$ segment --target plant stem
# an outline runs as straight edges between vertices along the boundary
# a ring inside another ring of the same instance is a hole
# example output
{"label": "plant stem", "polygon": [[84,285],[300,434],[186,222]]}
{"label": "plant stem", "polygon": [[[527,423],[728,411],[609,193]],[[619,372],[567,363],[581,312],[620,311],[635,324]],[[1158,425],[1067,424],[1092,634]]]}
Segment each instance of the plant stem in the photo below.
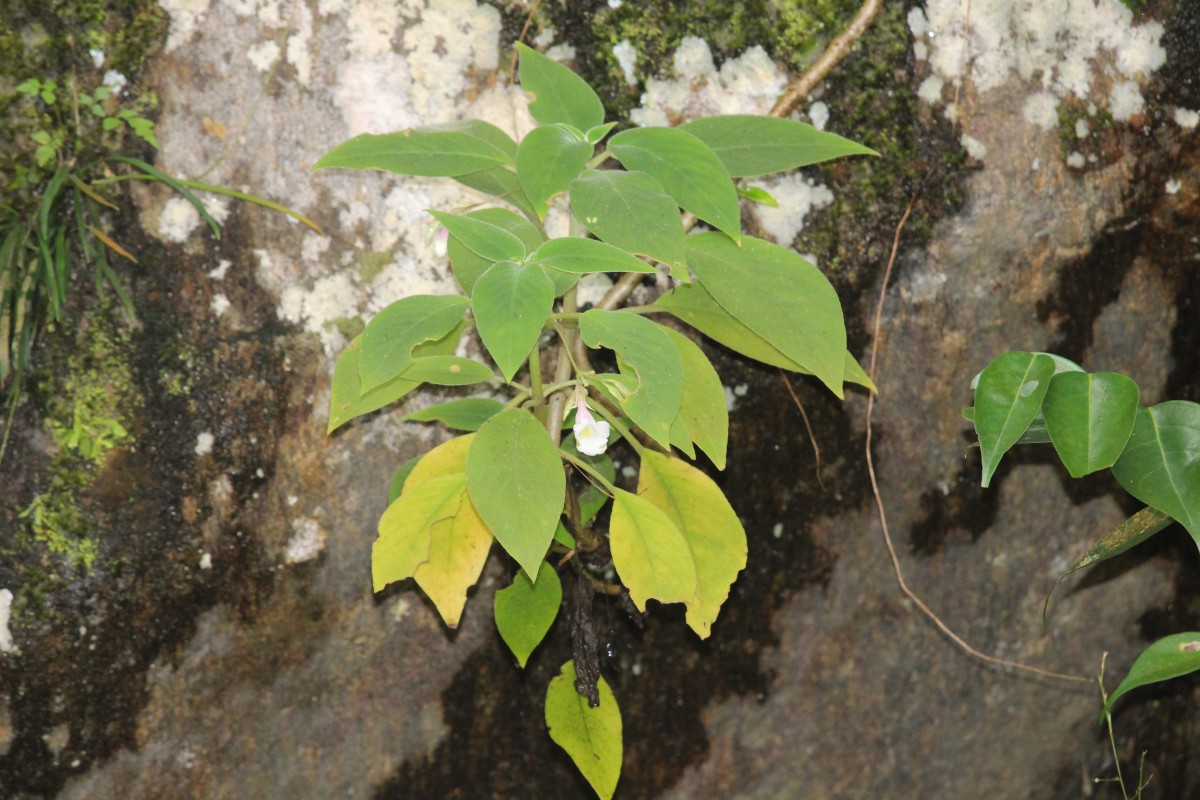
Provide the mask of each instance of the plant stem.
{"label": "plant stem", "polygon": [[[306,216],[292,209],[261,197],[225,187],[200,182],[183,178],[174,178],[175,181],[188,188],[226,196],[261,206],[293,218],[300,222],[319,234],[324,235],[322,229],[314,222]],[[102,178],[92,182],[93,186],[117,182],[125,180],[146,180],[155,181],[160,179],[154,176],[143,174],[132,173]]]}
{"label": "plant stem", "polygon": [[615,495],[615,487],[595,469],[586,463],[560,448],[559,451],[561,458],[567,461],[577,468],[584,472],[610,497]]}
{"label": "plant stem", "polygon": [[530,379],[530,389],[534,407],[544,405],[545,399],[543,392],[541,370],[541,352],[540,347],[535,347],[529,356],[528,363]]}

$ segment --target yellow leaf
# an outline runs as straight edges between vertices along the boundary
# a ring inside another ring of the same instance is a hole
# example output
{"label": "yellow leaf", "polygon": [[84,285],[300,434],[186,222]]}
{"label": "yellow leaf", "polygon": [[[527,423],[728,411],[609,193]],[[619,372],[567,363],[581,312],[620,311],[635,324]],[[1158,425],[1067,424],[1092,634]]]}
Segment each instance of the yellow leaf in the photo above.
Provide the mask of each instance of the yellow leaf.
{"label": "yellow leaf", "polygon": [[450,440],[436,447],[421,458],[404,483],[404,491],[428,480],[446,475],[465,472],[466,457],[475,434],[467,434]]}
{"label": "yellow leaf", "polygon": [[716,484],[704,473],[683,461],[647,450],[642,457],[638,491],[639,496],[661,510],[688,543],[698,579],[695,598],[687,601],[686,622],[702,639],[707,637],[737,575],[746,565],[747,545],[745,532],[736,514]]}
{"label": "yellow leaf", "polygon": [[493,538],[491,533],[465,494],[465,482],[459,510],[452,520],[445,520],[432,526],[428,560],[417,567],[413,576],[420,587],[433,602],[448,627],[457,628],[466,600],[467,590],[476,583],[486,561]]}
{"label": "yellow leaf", "polygon": [[610,546],[613,563],[635,606],[644,612],[646,600],[653,598],[665,603],[695,601],[697,585],[696,569],[687,543],[680,531],[661,509],[642,497],[617,488],[610,524]]}
{"label": "yellow leaf", "polygon": [[413,576],[418,567],[430,558],[432,529],[435,524],[455,516],[461,504],[465,487],[465,474],[460,472],[436,477],[420,482],[415,486],[406,486],[400,497],[387,508],[379,522],[379,537],[373,545],[372,570],[374,590],[379,592],[389,583]]}

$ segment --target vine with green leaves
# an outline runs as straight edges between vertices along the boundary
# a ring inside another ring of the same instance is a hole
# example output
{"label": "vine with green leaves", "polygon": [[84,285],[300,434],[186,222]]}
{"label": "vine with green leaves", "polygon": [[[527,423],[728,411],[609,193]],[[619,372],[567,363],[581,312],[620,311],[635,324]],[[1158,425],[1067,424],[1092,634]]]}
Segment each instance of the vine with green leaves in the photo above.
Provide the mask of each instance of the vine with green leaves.
{"label": "vine with green leaves", "polygon": [[[1049,353],[1013,351],[995,358],[973,381],[974,405],[964,410],[964,417],[973,423],[981,455],[983,487],[988,486],[1004,454],[1017,444],[1051,444],[1071,477],[1077,479],[1109,468],[1122,488],[1147,506],[1103,536],[1069,566],[1059,582],[1071,574],[1125,552],[1178,521],[1200,546],[1200,404],[1176,399],[1144,407],[1136,381],[1116,372],[1088,372],[1067,358]],[[1200,631],[1171,634],[1149,645],[1135,660],[1124,678],[1111,693],[1105,692],[1101,719],[1111,727],[1110,709],[1119,698],[1133,689],[1200,671]]]}
{"label": "vine with green leaves", "polygon": [[[618,702],[602,676],[589,611],[595,593],[608,596],[638,622],[652,601],[684,604],[686,624],[706,639],[747,556],[746,533],[717,483],[691,462],[702,451],[718,470],[725,467],[728,429],[724,389],[706,355],[691,338],[651,318],[665,314],[751,359],[814,377],[841,398],[846,382],[874,388],[846,347],[845,323],[837,294],[822,272],[792,251],[742,233],[740,197],[770,202],[764,192],[742,180],[846,156],[874,154],[866,147],[789,119],[744,115],[708,117],[673,128],[631,128],[615,133],[595,92],[569,68],[519,44],[519,80],[537,126],[518,142],[488,122],[471,120],[351,139],[328,152],[315,165],[452,179],[507,204],[456,214],[430,211],[445,230],[447,255],[463,295],[423,295],[400,298],[373,317],[337,360],[332,381],[329,431],[391,404],[426,384],[506,390],[511,397],[467,396],[406,415],[407,420],[439,423],[462,434],[401,466],[392,482],[371,557],[374,589],[412,578],[451,628],[458,625],[470,587],[477,582],[495,539],[516,564],[511,584],[494,595],[495,625],[522,669],[559,613],[564,593],[560,571],[573,581],[572,657],[547,687],[545,713],[551,738],[566,751],[600,798],[612,797],[621,771],[622,731]],[[576,283],[593,272],[622,276],[591,309],[580,309]],[[560,195],[568,201],[571,235],[551,239],[543,226],[549,209]],[[668,279],[673,286],[651,303],[621,307],[647,275]],[[455,352],[471,328],[496,369]],[[638,461],[636,487],[619,478],[609,447],[623,448],[622,461]],[[698,220],[713,230],[686,235]]]}

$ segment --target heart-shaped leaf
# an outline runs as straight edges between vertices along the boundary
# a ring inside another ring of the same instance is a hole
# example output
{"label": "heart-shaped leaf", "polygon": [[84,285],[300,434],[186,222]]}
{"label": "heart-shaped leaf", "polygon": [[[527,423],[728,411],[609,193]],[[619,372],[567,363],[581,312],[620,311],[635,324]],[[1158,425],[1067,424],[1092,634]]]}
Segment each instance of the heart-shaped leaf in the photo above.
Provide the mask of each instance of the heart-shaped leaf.
{"label": "heart-shaped leaf", "polygon": [[466,461],[466,481],[471,501],[498,541],[528,574],[537,576],[538,567],[549,546],[565,503],[565,475],[557,449],[545,429],[532,414],[525,410],[510,408],[495,415],[482,425],[476,434]]}
{"label": "heart-shaped leaf", "polygon": [[601,800],[611,800],[620,776],[623,753],[621,714],[614,695],[603,677],[598,679],[599,706],[590,708],[587,700],[575,690],[576,672],[573,661],[567,661],[558,676],[551,680],[547,692],[545,706],[545,717],[551,739],[567,753]]}
{"label": "heart-shaped leaf", "polygon": [[1167,636],[1148,646],[1137,658],[1124,679],[1108,698],[1102,713],[1101,720],[1108,714],[1115,701],[1132,689],[1182,676],[1200,670],[1200,632],[1188,632]]}
{"label": "heart-shaped leaf", "polygon": [[543,640],[559,611],[562,597],[561,583],[555,570],[548,562],[542,561],[536,583],[531,581],[523,570],[518,570],[510,586],[496,592],[494,603],[494,617],[497,628],[502,638],[517,659],[520,666],[524,668],[530,655]]}
{"label": "heart-shaped leaf", "polygon": [[1071,371],[1054,375],[1042,403],[1042,413],[1050,439],[1072,477],[1079,477],[1112,466],[1123,452],[1132,430],[1140,396],[1137,383],[1127,376],[1113,372],[1091,373]]}
{"label": "heart-shaped leaf", "polygon": [[1183,525],[1200,545],[1200,404],[1187,401],[1168,401],[1149,408],[1139,408],[1126,449],[1111,470],[1126,491],[1143,502],[1166,513]]}
{"label": "heart-shaped leaf", "polygon": [[1013,350],[993,360],[979,376],[975,396],[974,424],[981,450],[982,462],[982,486],[987,487],[1002,457],[1020,438],[1037,415],[1055,369],[1055,362],[1046,355]]}
{"label": "heart-shaped leaf", "polygon": [[508,382],[524,364],[536,345],[554,303],[554,284],[539,267],[503,261],[493,265],[476,281],[472,294],[472,304],[478,331],[485,346]]}

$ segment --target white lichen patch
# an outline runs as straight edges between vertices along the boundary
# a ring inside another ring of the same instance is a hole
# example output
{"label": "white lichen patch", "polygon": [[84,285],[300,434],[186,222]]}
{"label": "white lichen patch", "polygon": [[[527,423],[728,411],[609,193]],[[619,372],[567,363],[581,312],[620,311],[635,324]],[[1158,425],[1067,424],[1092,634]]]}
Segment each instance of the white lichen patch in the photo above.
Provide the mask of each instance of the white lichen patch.
{"label": "white lichen patch", "polygon": [[825,186],[799,174],[785,174],[756,182],[778,202],[778,207],[753,205],[752,212],[765,232],[778,244],[789,247],[803,228],[809,214],[832,203],[834,198],[832,192]]}
{"label": "white lichen patch", "polygon": [[1189,130],[1196,128],[1200,121],[1200,112],[1179,107],[1173,111],[1173,119],[1179,127]]}
{"label": "white lichen patch", "polygon": [[710,48],[704,40],[694,37],[686,37],[674,55],[674,79],[648,79],[639,108],[631,111],[631,120],[638,125],[649,126],[671,125],[684,120],[716,114],[763,114],[769,110],[788,82],[787,74],[775,64],[761,47],[754,45],[736,58],[727,60],[719,70],[714,66]]}
{"label": "white lichen patch", "polygon": [[265,41],[252,46],[247,52],[247,57],[257,70],[265,73],[270,69],[279,57],[280,53],[279,45],[273,41]]}
{"label": "white lichen patch", "polygon": [[315,518],[299,518],[292,521],[293,534],[289,539],[286,546],[284,556],[285,563],[290,564],[302,563],[316,559],[323,550],[328,536]]}
{"label": "white lichen patch", "polygon": [[215,317],[220,317],[226,312],[232,303],[224,293],[218,293],[211,298],[210,307]]}
{"label": "white lichen patch", "polygon": [[825,130],[825,127],[829,120],[830,114],[828,106],[824,102],[818,101],[811,104],[808,111],[808,116],[811,123],[817,130]]}
{"label": "white lichen patch", "polygon": [[[967,79],[979,93],[1020,82],[1031,90],[1023,114],[1030,123],[1049,130],[1057,123],[1058,102],[1066,98],[1093,99],[1109,108],[1116,120],[1128,120],[1142,109],[1141,84],[1166,62],[1166,52],[1162,45],[1164,26],[1152,20],[1135,24],[1132,12],[1119,0],[1058,0],[1054,2],[1015,2],[1011,0],[928,0],[924,9],[914,8],[908,16],[910,30],[926,55],[931,75],[951,85]],[[932,104],[939,103],[928,80],[921,97]],[[1107,99],[1095,98],[1096,90],[1111,85],[1118,86]]]}
{"label": "white lichen patch", "polygon": [[194,453],[198,456],[203,456],[211,453],[215,442],[215,436],[210,432],[203,432],[198,434],[196,443],[194,449]]}
{"label": "white lichen patch", "polygon": [[[174,194],[164,203],[158,219],[158,232],[167,242],[182,243],[203,224],[207,228],[195,207],[187,199]],[[229,211],[228,199],[223,197],[204,199],[206,212],[220,224],[227,218]]]}
{"label": "white lichen patch", "polygon": [[1178,179],[1170,179],[1166,181],[1164,189],[1167,195],[1174,195],[1178,193],[1182,187],[1182,182]]}
{"label": "white lichen patch", "polygon": [[160,0],[160,5],[168,15],[170,22],[168,36],[164,49],[168,53],[190,40],[195,31],[199,29],[202,24],[211,4],[211,0]]}
{"label": "white lichen patch", "polygon": [[612,52],[617,61],[626,82],[630,86],[635,85],[637,81],[636,74],[637,52],[627,38],[612,47]]}
{"label": "white lichen patch", "polygon": [[0,653],[11,654],[19,654],[19,649],[15,643],[10,627],[12,605],[14,598],[12,591],[6,588],[0,590]]}
{"label": "white lichen patch", "polygon": [[964,133],[960,137],[960,142],[970,157],[976,160],[983,160],[987,154],[987,147],[981,142],[968,134]]}

